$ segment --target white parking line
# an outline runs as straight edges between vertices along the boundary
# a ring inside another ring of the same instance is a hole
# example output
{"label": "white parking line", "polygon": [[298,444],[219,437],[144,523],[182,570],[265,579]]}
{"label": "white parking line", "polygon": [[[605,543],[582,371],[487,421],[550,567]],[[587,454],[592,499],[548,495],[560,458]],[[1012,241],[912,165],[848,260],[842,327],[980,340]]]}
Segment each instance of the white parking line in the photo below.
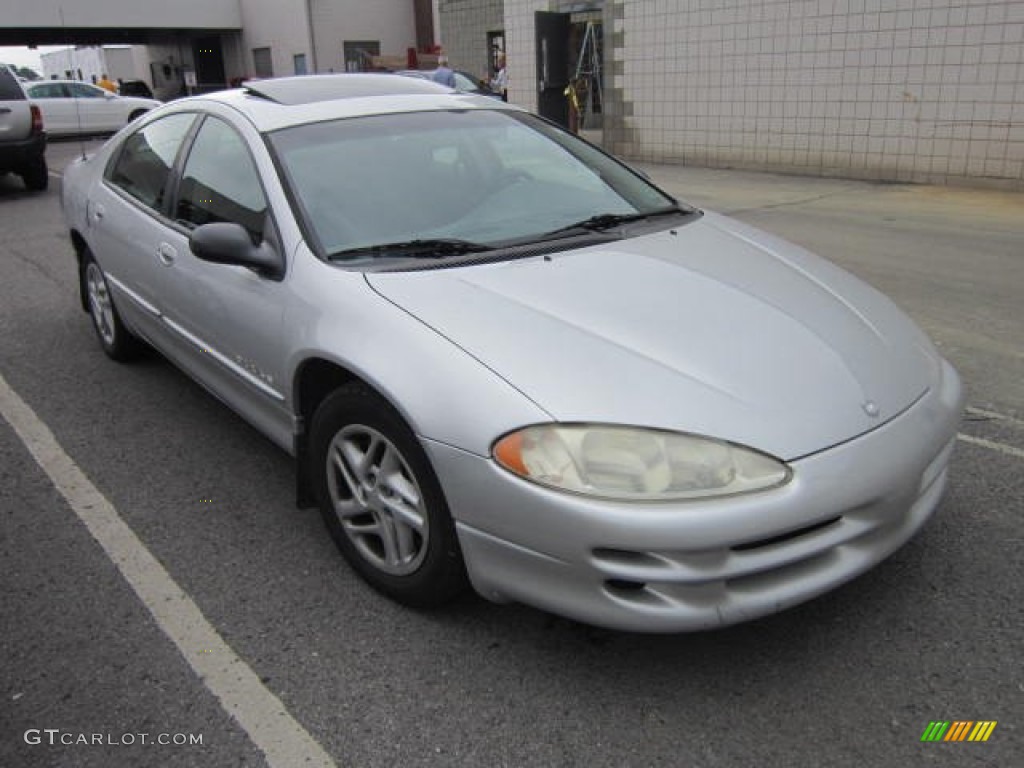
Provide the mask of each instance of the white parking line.
{"label": "white parking line", "polygon": [[0,414],[11,426],[54,485],[116,566],[154,618],[161,629],[175,644],[206,688],[216,696],[222,706],[241,726],[272,768],[289,768],[300,765],[310,768],[336,768],[334,761],[301,725],[287,711],[281,701],[265,687],[252,669],[237,655],[206,619],[192,599],[182,590],[118,514],[116,510],[64,451],[48,428],[0,375]]}
{"label": "white parking line", "polygon": [[968,406],[965,410],[968,415],[980,417],[984,419],[1003,422],[1016,427],[1024,427],[1024,420],[989,410],[975,407]]}
{"label": "white parking line", "polygon": [[1019,459],[1024,459],[1024,450],[1013,446],[968,435],[962,433],[958,433],[957,438],[964,442],[994,450]]}

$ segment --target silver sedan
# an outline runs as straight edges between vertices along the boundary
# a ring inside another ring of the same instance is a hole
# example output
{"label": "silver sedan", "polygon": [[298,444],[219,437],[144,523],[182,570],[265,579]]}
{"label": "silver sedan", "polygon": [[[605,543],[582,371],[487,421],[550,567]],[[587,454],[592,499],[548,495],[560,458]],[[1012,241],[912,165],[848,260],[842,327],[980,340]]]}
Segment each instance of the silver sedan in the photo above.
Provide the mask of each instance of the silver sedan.
{"label": "silver sedan", "polygon": [[317,505],[343,556],[370,585],[398,601],[420,607],[445,603],[469,584],[489,600],[522,602],[597,625],[667,633],[719,626],[769,614],[823,593],[875,565],[915,534],[940,502],[964,397],[957,374],[910,319],[872,288],[815,255],[734,221],[678,202],[605,153],[516,107],[406,77],[339,75],[258,81],[234,91],[177,101],[152,111],[64,174],[63,203],[80,277],[82,307],[91,314],[103,351],[118,361],[153,346],[295,457],[298,503]]}

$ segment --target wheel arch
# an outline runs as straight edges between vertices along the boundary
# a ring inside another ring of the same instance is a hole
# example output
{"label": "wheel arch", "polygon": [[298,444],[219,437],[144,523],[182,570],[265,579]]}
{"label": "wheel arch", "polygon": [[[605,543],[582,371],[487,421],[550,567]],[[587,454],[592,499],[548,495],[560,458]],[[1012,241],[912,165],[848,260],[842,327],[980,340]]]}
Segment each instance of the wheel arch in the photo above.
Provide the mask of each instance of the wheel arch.
{"label": "wheel arch", "polygon": [[309,452],[309,428],[316,410],[329,395],[341,387],[358,382],[384,399],[404,417],[389,397],[357,374],[335,361],[319,357],[312,357],[305,360],[297,367],[293,383],[293,404],[297,426],[294,439],[294,453],[296,464],[296,504],[301,508],[316,506],[316,502],[311,479],[307,472]]}

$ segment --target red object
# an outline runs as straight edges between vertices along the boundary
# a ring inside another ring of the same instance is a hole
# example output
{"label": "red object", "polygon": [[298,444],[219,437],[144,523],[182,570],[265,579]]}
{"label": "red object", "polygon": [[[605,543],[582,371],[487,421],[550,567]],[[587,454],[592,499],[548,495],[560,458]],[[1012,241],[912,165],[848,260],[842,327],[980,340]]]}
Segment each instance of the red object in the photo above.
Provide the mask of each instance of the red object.
{"label": "red object", "polygon": [[30,105],[31,121],[31,132],[34,134],[43,132],[44,126],[41,111],[37,105]]}
{"label": "red object", "polygon": [[418,63],[418,57],[415,48],[411,47],[407,49],[407,67],[414,70],[419,68]]}

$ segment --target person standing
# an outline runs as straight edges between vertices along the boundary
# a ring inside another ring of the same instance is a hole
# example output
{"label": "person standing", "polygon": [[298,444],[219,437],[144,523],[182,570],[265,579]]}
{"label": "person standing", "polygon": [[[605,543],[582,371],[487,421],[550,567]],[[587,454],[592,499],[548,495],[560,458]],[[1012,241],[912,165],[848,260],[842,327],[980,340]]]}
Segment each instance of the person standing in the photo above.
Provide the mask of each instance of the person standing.
{"label": "person standing", "polygon": [[448,58],[444,55],[438,56],[438,65],[432,76],[434,81],[453,89],[456,87],[454,72],[448,65]]}
{"label": "person standing", "polygon": [[508,87],[508,76],[506,62],[506,53],[500,52],[497,57],[497,61],[498,71],[489,83],[492,90],[500,95],[503,101],[508,101],[507,93]]}
{"label": "person standing", "polygon": [[95,84],[112,93],[117,93],[118,89],[116,84],[109,79],[107,73],[103,73],[100,80]]}

